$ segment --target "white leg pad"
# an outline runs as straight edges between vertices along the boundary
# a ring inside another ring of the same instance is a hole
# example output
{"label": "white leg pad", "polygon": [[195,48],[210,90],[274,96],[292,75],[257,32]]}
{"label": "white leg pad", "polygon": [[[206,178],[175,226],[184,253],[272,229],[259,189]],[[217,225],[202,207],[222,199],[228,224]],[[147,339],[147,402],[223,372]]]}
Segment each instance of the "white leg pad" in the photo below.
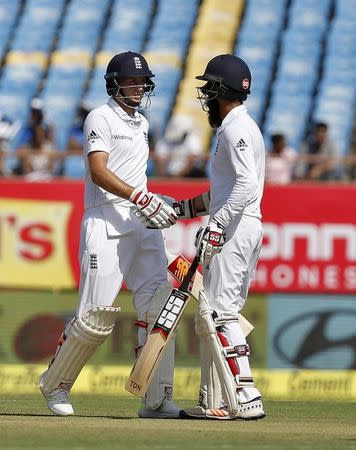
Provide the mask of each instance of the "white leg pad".
{"label": "white leg pad", "polygon": [[209,339],[205,337],[200,340],[201,375],[201,382],[199,394],[199,400],[198,404],[205,409],[220,409],[223,405],[221,385],[217,371],[211,353],[211,348]]}
{"label": "white leg pad", "polygon": [[[146,408],[152,410],[157,409],[162,403],[164,399],[172,400],[173,392],[174,363],[175,353],[175,335],[173,335],[170,340],[166,348],[165,352],[153,377],[146,395],[145,400]],[[164,304],[172,289],[172,287],[168,282],[160,286],[155,292],[152,298],[151,306],[147,314],[146,320],[148,324],[147,332],[149,332],[156,320]]]}
{"label": "white leg pad", "polygon": [[237,382],[231,371],[224,353],[224,350],[217,334],[216,325],[212,317],[209,302],[203,290],[199,291],[199,315],[203,324],[205,325],[205,334],[207,335],[211,350],[212,359],[213,359],[221,386],[222,390],[222,397],[229,410],[229,412],[233,414],[238,411],[238,403],[236,391],[237,386]]}
{"label": "white leg pad", "polygon": [[45,394],[59,388],[69,391],[79,374],[81,370],[100,344],[102,344],[106,338],[111,333],[118,315],[120,308],[114,307],[96,307],[91,309],[81,317],[75,320],[70,334],[65,341],[40,382],[40,390]]}
{"label": "white leg pad", "polygon": [[222,405],[221,386],[218,374],[212,357],[210,339],[206,331],[206,327],[204,322],[199,314],[197,314],[195,320],[195,330],[200,339],[200,352],[201,374],[201,380],[199,394],[198,404],[205,409],[219,409]]}

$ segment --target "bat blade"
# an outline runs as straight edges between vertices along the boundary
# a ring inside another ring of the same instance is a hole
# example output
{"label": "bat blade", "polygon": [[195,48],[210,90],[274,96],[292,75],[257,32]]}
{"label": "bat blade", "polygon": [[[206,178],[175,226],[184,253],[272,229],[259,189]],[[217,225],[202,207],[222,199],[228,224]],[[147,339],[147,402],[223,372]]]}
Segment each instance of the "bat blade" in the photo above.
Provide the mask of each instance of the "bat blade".
{"label": "bat blade", "polygon": [[[166,250],[166,254],[168,262],[167,270],[177,281],[181,282],[185,275],[188,271],[190,266],[190,262],[182,255],[175,255],[171,253]],[[201,273],[197,271],[194,276],[190,284],[188,289],[192,296],[198,301],[199,295],[199,291],[203,289],[203,278]],[[253,331],[254,327],[242,314],[238,314],[239,322],[245,337],[249,335]]]}
{"label": "bat blade", "polygon": [[139,397],[143,397],[147,391],[151,380],[156,370],[168,344],[176,328],[190,297],[189,293],[173,288],[148,335],[144,345],[141,350],[126,383],[125,388],[130,393]]}

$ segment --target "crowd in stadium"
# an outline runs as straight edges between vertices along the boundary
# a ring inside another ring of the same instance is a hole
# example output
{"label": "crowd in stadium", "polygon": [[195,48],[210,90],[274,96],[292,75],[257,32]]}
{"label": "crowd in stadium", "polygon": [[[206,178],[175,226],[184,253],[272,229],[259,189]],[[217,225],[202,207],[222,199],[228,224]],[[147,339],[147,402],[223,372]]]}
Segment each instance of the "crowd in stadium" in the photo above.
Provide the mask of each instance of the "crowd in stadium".
{"label": "crowd in stadium", "polygon": [[214,0],[189,1],[135,0],[104,1],[98,15],[94,0],[55,0],[18,0],[11,2],[0,0],[0,21],[2,32],[0,87],[0,177],[22,176],[34,180],[62,177],[82,178],[84,173],[82,128],[84,119],[89,110],[106,101],[103,76],[103,68],[112,55],[126,50],[143,51],[156,74],[156,97],[147,113],[150,124],[150,157],[147,170],[148,177],[209,177],[209,154],[215,145],[215,139],[207,129],[195,98],[194,76],[212,55],[226,52],[241,56],[250,66],[252,73],[252,94],[247,102],[248,110],[263,130],[267,155],[266,182],[283,184],[302,181],[346,182],[356,180],[355,100],[356,96],[354,46],[356,18],[351,0],[235,0],[224,5]]}
{"label": "crowd in stadium", "polygon": [[[8,156],[7,141],[3,138],[0,149],[0,175],[5,177],[22,176],[29,180],[48,180],[52,178],[65,176],[81,179],[84,175],[83,146],[83,123],[91,108],[86,102],[81,102],[75,121],[69,135],[67,149],[63,151],[56,150],[55,127],[45,121],[41,100],[36,98],[31,101],[31,113],[29,123],[22,128],[18,148],[10,154],[16,157],[16,163],[11,170],[6,169],[5,161]],[[270,136],[270,145],[266,150],[266,182],[280,184],[305,181],[332,182],[356,180],[356,155],[351,154],[342,158],[338,157],[338,149],[336,144],[329,136],[327,123],[318,122],[313,125],[310,133],[302,143],[300,149],[289,146],[287,136],[282,133],[276,133]],[[181,115],[171,119],[166,128],[164,135],[158,139],[153,131],[150,135],[150,156],[146,173],[150,177],[189,177],[198,178],[209,177],[209,154],[205,150],[198,130],[192,124],[188,117]],[[70,160],[70,168],[65,168]]]}

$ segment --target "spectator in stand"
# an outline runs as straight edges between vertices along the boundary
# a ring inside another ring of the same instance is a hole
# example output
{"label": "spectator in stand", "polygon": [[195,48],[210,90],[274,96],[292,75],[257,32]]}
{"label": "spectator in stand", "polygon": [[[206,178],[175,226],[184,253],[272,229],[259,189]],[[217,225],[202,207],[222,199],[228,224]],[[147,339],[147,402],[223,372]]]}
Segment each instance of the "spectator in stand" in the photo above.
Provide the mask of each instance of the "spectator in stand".
{"label": "spectator in stand", "polygon": [[267,183],[286,184],[290,183],[292,180],[297,158],[297,154],[294,149],[288,146],[284,134],[274,134],[271,137],[272,148],[266,153],[266,165],[265,180]]}
{"label": "spectator in stand", "polygon": [[57,157],[57,152],[55,151],[54,128],[45,122],[44,117],[42,101],[38,98],[34,98],[31,103],[31,113],[29,123],[24,129],[20,138],[19,149],[17,153],[21,164],[20,174],[24,174],[27,179],[34,180],[40,180],[52,178],[54,173],[55,161]]}
{"label": "spectator in stand", "polygon": [[200,135],[193,126],[191,118],[183,115],[176,115],[169,121],[163,138],[159,139],[156,146],[155,154],[157,166],[157,174],[161,176],[178,177],[205,177],[205,167],[206,161]]}
{"label": "spectator in stand", "polygon": [[60,152],[60,157],[62,160],[62,164],[60,172],[62,176],[73,178],[84,178],[85,174],[85,170],[83,154],[84,142],[84,133],[83,128],[85,120],[89,113],[95,107],[83,99],[79,106],[75,120],[69,134],[68,142],[66,151]]}
{"label": "spectator in stand", "polygon": [[12,170],[7,163],[6,159],[12,157],[9,142],[18,132],[20,128],[20,122],[14,121],[8,117],[0,113],[0,177],[12,175]]}
{"label": "spectator in stand", "polygon": [[3,147],[3,143],[1,140],[0,145],[0,177],[2,177],[6,175],[5,163],[5,159],[7,151],[7,149]]}
{"label": "spectator in stand", "polygon": [[83,127],[86,118],[89,113],[94,107],[86,101],[82,100],[79,107],[76,119],[72,128],[70,132],[68,143],[68,152],[71,154],[78,154],[83,155],[84,137]]}
{"label": "spectator in stand", "polygon": [[346,155],[345,159],[345,163],[346,179],[349,181],[355,181],[356,179],[356,142],[354,142],[354,143],[350,148],[349,153]]}
{"label": "spectator in stand", "polygon": [[328,125],[323,122],[316,123],[312,132],[303,143],[301,148],[300,157],[301,164],[298,166],[297,173],[297,177],[306,180],[313,180],[328,181],[339,180],[341,177],[338,158],[338,150],[335,143],[330,138],[328,134]]}

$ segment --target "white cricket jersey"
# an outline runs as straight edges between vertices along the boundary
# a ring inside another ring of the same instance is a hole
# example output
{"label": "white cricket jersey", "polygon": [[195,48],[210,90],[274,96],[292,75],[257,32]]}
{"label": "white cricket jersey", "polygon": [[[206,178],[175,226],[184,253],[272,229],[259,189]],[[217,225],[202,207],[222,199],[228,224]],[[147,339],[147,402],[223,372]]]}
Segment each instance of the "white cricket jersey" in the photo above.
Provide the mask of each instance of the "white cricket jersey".
{"label": "white cricket jersey", "polygon": [[217,145],[211,156],[211,195],[210,212],[211,218],[225,226],[241,214],[261,219],[260,205],[263,193],[265,166],[265,148],[263,138],[258,126],[248,114],[246,105],[239,105],[228,113],[217,131],[218,141]]}
{"label": "white cricket jersey", "polygon": [[[92,151],[103,151],[109,154],[107,168],[122,180],[131,186],[146,190],[147,179],[146,174],[147,161],[149,153],[148,138],[148,122],[144,116],[136,112],[133,117],[127,114],[117,103],[114,99],[110,98],[107,103],[96,108],[89,113],[84,124],[84,152],[86,156]],[[123,206],[132,206],[131,202],[108,192],[92,182],[87,157],[85,157],[85,196],[84,205],[85,209],[108,203],[117,203]]]}

